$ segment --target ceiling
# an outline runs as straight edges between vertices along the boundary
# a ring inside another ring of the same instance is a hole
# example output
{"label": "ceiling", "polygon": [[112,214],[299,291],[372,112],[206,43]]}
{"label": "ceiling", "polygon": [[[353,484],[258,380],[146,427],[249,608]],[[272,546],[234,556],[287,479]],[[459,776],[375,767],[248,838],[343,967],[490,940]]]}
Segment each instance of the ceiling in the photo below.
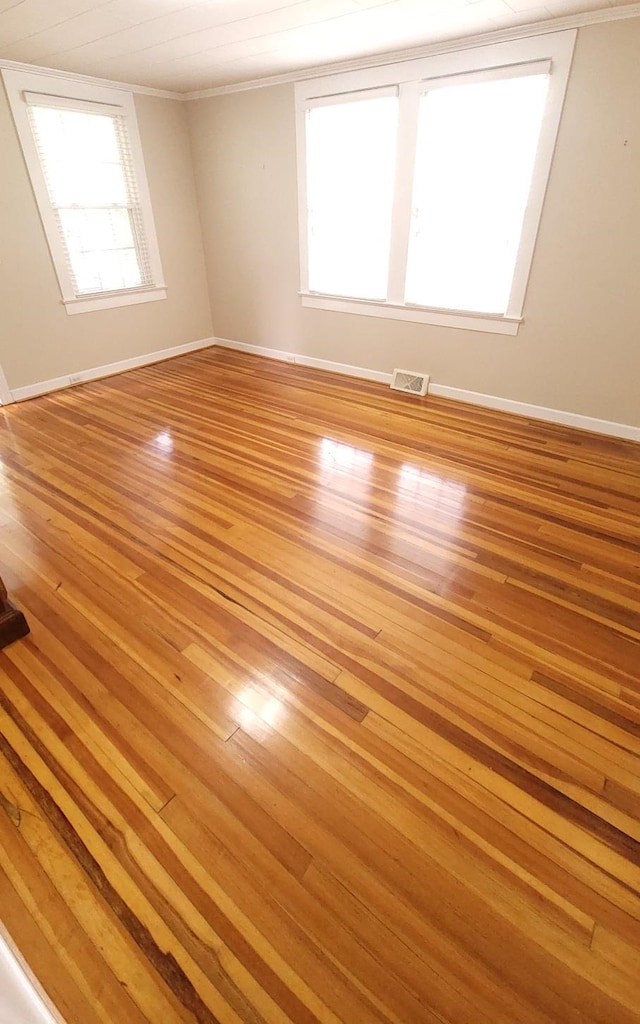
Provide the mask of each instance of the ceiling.
{"label": "ceiling", "polygon": [[383,53],[590,11],[631,6],[635,0],[511,0],[198,0],[0,0],[0,58],[177,92],[189,92],[291,73],[323,64],[361,58]]}

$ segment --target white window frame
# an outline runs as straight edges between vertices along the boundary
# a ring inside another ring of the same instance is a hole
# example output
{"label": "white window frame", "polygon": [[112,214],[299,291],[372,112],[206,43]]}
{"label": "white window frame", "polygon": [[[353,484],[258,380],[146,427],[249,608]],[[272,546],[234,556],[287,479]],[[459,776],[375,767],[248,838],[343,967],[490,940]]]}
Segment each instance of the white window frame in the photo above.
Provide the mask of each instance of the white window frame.
{"label": "white window frame", "polygon": [[[369,69],[347,72],[295,83],[299,217],[301,304],[306,307],[516,336],[522,320],[525,296],[566,90],[577,33],[574,29],[481,46]],[[549,89],[509,302],[504,316],[410,305],[403,302],[409,221],[411,215],[414,161],[420,96],[439,84],[451,84],[451,78],[463,75],[501,77],[506,71],[518,73],[519,65],[544,63],[549,70]],[[314,293],[309,290],[308,261],[305,128],[307,109],[327,103],[349,102],[356,94],[392,86],[397,87],[400,98],[396,182],[394,199],[388,299],[380,301]]]}
{"label": "white window frame", "polygon": [[[32,72],[4,69],[2,73],[11,110],[60,288],[63,306],[70,315],[103,309],[165,299],[167,294],[162,268],[142,150],[137,124],[134,98],[131,92]],[[51,204],[29,117],[27,94],[37,94],[71,109],[95,110],[98,103],[102,111],[124,116],[134,171],[153,284],[78,296],[72,279],[58,223]]]}

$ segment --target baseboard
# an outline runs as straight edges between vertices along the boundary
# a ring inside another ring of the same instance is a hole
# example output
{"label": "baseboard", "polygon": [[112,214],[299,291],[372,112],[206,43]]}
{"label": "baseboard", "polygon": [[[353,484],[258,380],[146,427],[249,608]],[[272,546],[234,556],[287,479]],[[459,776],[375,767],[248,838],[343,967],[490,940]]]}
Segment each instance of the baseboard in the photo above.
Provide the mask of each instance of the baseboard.
{"label": "baseboard", "polygon": [[6,405],[11,403],[13,399],[2,367],[0,367],[0,405]]}
{"label": "baseboard", "polygon": [[38,382],[11,390],[10,395],[12,401],[18,402],[77,384],[84,383],[118,374],[122,372],[169,359],[215,345],[215,338],[206,338],[97,367],[86,369],[69,375]]}
{"label": "baseboard", "polygon": [[334,362],[287,351],[268,348],[216,337],[213,341],[216,345],[265,357],[309,367],[369,380],[390,385],[392,374],[365,368]]}
{"label": "baseboard", "polygon": [[[2,404],[8,404],[8,399],[18,402],[77,384],[92,381],[216,345],[269,358],[390,385],[393,374],[317,358],[285,350],[279,350],[217,337],[211,337],[92,368],[7,391],[7,402],[1,395]],[[640,427],[614,422],[470,391],[440,384],[431,381],[428,392],[433,395],[535,419],[573,427],[592,432],[640,442]]]}
{"label": "baseboard", "polygon": [[[539,406],[434,383],[433,378],[429,386],[429,394],[483,407],[511,413],[529,418],[572,427],[591,432],[640,442],[640,427],[604,420],[560,410]],[[211,341],[217,345],[266,357],[387,384],[391,382],[392,374],[311,357],[288,351],[267,348],[217,337]]]}
{"label": "baseboard", "polygon": [[429,383],[429,394],[483,407],[511,413],[525,417],[577,428],[594,433],[603,434],[640,442],[640,427],[595,418],[560,410],[525,403],[448,386]]}

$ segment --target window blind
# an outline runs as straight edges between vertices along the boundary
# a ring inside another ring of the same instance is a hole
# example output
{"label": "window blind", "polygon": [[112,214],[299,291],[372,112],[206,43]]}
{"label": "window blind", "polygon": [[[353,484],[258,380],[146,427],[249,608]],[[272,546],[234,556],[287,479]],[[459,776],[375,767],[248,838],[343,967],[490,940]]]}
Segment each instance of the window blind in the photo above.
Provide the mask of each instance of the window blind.
{"label": "window blind", "polygon": [[97,103],[79,103],[56,97],[25,93],[31,126],[50,202],[55,215],[69,271],[77,297],[147,287],[153,284],[151,265],[143,224],[138,191],[124,113],[119,108]]}

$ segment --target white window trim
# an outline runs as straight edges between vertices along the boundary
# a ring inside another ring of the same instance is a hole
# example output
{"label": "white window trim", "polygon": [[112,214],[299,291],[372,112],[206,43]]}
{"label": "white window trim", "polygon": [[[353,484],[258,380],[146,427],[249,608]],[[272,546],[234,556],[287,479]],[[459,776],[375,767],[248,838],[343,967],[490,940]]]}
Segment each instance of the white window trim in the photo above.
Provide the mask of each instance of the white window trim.
{"label": "white window trim", "polygon": [[[523,308],[577,34],[577,30],[573,29],[420,58],[382,67],[353,71],[296,83],[295,90],[299,216],[300,272],[301,306],[501,334],[516,335],[523,318]],[[354,94],[396,86],[405,101],[400,110],[397,180],[393,216],[394,224],[410,215],[415,132],[412,124],[417,119],[419,98],[434,79],[445,80],[463,74],[502,76],[506,67],[514,71],[521,65],[550,61],[549,90],[533,174],[530,198],[524,218],[519,253],[516,262],[510,299],[504,317],[454,310],[431,309],[402,302],[407,255],[400,243],[403,233],[393,230],[390,262],[389,297],[384,302],[310,292],[308,285],[308,259],[305,134],[306,111],[330,98],[330,102],[348,102]]]}
{"label": "white window trim", "polygon": [[[127,91],[30,72],[4,69],[2,73],[10,106],[59,284],[64,307],[69,315],[164,299],[167,293],[161,262],[142,150],[137,124],[133,94]],[[96,109],[96,104],[100,104],[106,112],[120,114],[126,117],[127,131],[135,173],[138,193],[153,281],[153,285],[135,289],[126,289],[78,296],[71,278],[56,218],[50,203],[44,175],[30,124],[25,94],[38,94],[46,104],[46,97],[50,97],[51,101],[75,109]]]}

